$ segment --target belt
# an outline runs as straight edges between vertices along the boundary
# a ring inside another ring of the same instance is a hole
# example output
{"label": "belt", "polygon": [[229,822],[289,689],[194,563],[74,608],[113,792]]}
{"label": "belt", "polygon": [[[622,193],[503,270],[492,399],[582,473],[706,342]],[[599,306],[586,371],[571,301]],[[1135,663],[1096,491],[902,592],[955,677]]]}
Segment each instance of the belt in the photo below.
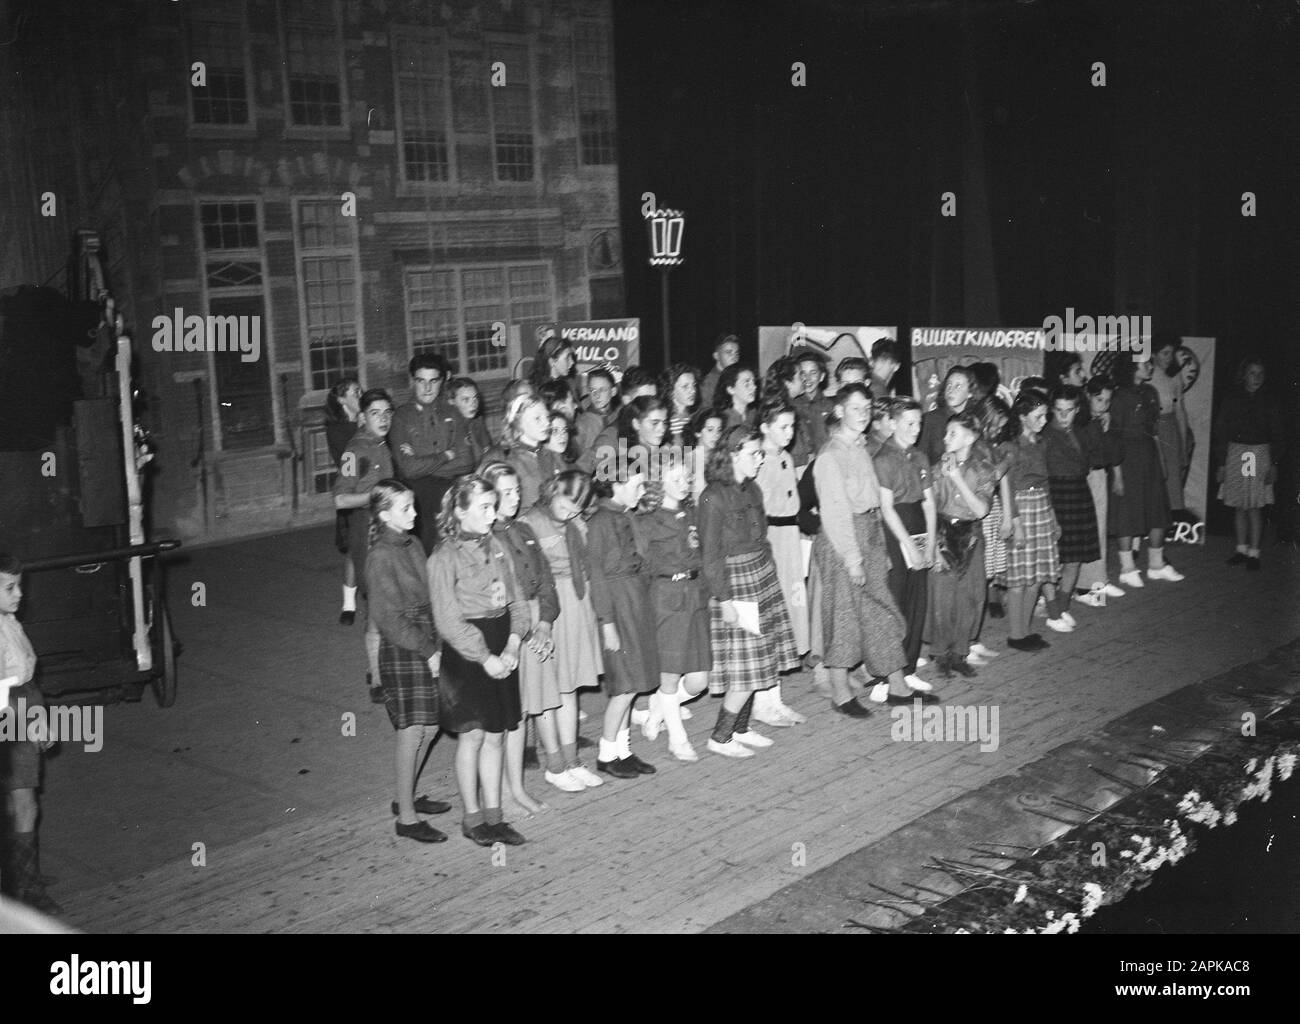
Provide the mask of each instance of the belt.
{"label": "belt", "polygon": [[798,526],[798,516],[767,516],[767,522],[769,526]]}
{"label": "belt", "polygon": [[688,580],[696,580],[699,576],[699,570],[691,570],[670,575],[666,574],[656,574],[656,578],[672,582],[676,582]]}

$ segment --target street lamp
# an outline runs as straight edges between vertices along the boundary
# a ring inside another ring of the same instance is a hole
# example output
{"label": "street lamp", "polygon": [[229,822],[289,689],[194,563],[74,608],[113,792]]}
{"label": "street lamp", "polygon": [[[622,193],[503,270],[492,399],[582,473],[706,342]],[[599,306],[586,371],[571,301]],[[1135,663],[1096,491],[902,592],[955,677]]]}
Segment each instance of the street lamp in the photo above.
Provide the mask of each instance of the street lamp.
{"label": "street lamp", "polygon": [[668,275],[671,268],[683,262],[682,250],[685,220],[685,214],[681,211],[661,208],[645,213],[650,233],[650,266],[660,268],[662,276],[662,305],[664,366],[670,365],[669,289]]}

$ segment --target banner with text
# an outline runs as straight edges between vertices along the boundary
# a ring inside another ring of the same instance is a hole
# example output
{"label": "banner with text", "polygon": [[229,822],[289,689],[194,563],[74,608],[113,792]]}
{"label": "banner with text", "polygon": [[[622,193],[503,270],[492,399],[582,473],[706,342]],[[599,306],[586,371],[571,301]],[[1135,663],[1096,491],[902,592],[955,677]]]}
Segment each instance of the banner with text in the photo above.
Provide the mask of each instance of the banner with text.
{"label": "banner with text", "polygon": [[998,366],[1002,383],[1000,394],[1009,402],[1023,378],[1043,374],[1046,337],[1042,326],[1025,328],[982,328],[916,327],[910,333],[913,393],[927,411],[936,406],[944,377],[952,366],[988,361]]}
{"label": "banner with text", "polygon": [[558,321],[538,328],[532,350],[524,354],[531,360],[542,343],[556,333],[570,343],[574,350],[577,372],[583,374],[602,365],[613,370],[618,377],[627,366],[637,364],[639,359],[640,318],[619,318],[615,319],[580,321]]}

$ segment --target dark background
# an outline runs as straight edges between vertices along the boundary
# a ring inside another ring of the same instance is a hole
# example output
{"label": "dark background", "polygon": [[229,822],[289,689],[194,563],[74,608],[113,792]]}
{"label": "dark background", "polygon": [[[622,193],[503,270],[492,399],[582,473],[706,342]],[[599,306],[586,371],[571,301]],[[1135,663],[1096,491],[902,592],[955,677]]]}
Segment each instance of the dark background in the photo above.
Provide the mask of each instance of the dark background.
{"label": "dark background", "polygon": [[[641,0],[615,0],[620,167],[629,313],[643,317],[645,362],[658,362],[662,341],[659,273],[647,267],[647,232],[639,211],[643,191],[686,213],[685,265],[671,272],[672,356],[707,364],[713,337],[727,329],[741,334],[746,361],[755,359],[757,325],[784,323],[1029,326],[1072,305],[1078,314],[1152,314],[1155,331],[1218,337],[1217,388],[1229,384],[1241,355],[1259,350],[1269,359],[1273,388],[1295,397],[1296,361],[1300,138],[1300,6],[1292,0],[1025,2]],[[958,217],[940,218],[940,194],[957,192]],[[1092,62],[1106,62],[1107,87],[1090,85]],[[791,63],[807,64],[807,87],[791,85]],[[1245,190],[1257,195],[1258,217],[1240,215]]]}

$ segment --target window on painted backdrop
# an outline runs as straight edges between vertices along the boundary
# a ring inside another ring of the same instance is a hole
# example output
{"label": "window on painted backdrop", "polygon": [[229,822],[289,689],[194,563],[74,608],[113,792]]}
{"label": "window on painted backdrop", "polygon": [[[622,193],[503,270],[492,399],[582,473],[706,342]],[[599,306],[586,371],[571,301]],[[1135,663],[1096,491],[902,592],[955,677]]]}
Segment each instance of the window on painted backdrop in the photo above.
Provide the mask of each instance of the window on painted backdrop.
{"label": "window on painted backdrop", "polygon": [[[199,209],[207,316],[243,318],[249,330],[260,330],[263,343],[266,337],[266,308],[257,203],[252,201],[201,202]],[[213,352],[208,356],[212,370],[209,398],[218,410],[222,450],[248,449],[274,443],[269,355],[263,344],[259,360],[245,363],[238,351]]]}
{"label": "window on painted backdrop", "polygon": [[606,22],[579,18],[575,23],[574,56],[576,93],[580,143],[580,160],[583,165],[611,165],[616,163],[616,139],[610,25]]}
{"label": "window on painted backdrop", "polygon": [[454,148],[450,141],[449,126],[450,103],[445,54],[433,35],[414,30],[394,29],[394,56],[397,76],[398,120],[402,176],[409,183],[434,183],[452,181],[451,157]]}
{"label": "window on painted backdrop", "polygon": [[355,218],[343,216],[340,202],[336,199],[302,200],[297,203],[299,276],[307,352],[308,388],[316,390],[327,389],[344,376],[358,377],[359,358]]}
{"label": "window on painted backdrop", "polygon": [[510,325],[554,320],[555,312],[551,267],[544,264],[513,264],[490,267],[407,267],[404,277],[408,332],[413,355],[425,351],[435,351],[451,363],[452,373],[502,377],[510,371],[515,354],[509,341],[503,345],[494,344],[501,323],[509,337]]}
{"label": "window on painted backdrop", "polygon": [[246,35],[242,17],[241,5],[223,7],[207,3],[200,11],[190,8],[189,36],[191,64],[202,61],[206,83],[203,87],[190,84],[192,117],[195,124],[212,125],[246,125],[250,123],[250,109],[246,51]]}
{"label": "window on painted backdrop", "polygon": [[490,46],[491,63],[494,68],[498,63],[504,66],[505,85],[489,85],[493,133],[495,173],[498,182],[531,182],[535,176],[535,150],[530,58],[529,48],[525,45],[494,42]]}
{"label": "window on painted backdrop", "polygon": [[333,0],[282,0],[281,7],[283,23],[290,124],[294,126],[341,126],[343,122],[342,49],[340,32]]}

